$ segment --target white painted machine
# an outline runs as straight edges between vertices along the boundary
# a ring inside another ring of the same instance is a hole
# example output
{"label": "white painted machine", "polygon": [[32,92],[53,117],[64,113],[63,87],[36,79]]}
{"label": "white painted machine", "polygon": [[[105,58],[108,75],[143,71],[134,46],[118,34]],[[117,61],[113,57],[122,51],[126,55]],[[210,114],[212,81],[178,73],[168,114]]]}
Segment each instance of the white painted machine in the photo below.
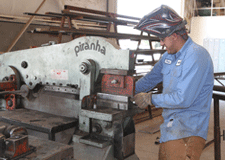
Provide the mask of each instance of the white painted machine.
{"label": "white painted machine", "polygon": [[0,95],[0,106],[4,111],[0,111],[0,121],[12,125],[22,126],[27,129],[29,135],[56,141],[61,143],[68,144],[73,147],[73,159],[120,159],[118,160],[129,158],[134,159],[138,159],[135,153],[135,130],[132,116],[139,111],[133,104],[130,99],[134,94],[134,77],[132,76],[134,69],[134,54],[128,50],[121,50],[106,39],[98,37],[82,37],[67,43],[48,46],[6,53],[0,55]]}

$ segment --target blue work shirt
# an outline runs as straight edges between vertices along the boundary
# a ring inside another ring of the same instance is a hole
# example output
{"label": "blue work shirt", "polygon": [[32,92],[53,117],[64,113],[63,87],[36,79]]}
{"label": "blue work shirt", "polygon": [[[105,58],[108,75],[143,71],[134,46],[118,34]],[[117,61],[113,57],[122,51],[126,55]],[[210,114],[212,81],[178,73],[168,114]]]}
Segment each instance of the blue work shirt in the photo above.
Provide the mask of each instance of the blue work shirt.
{"label": "blue work shirt", "polygon": [[147,92],[154,88],[158,83],[163,82],[163,90],[162,94],[152,94],[152,103],[158,108],[163,108],[162,114],[164,121],[160,128],[161,134],[160,143],[192,136],[200,136],[206,140],[207,138],[208,129],[210,114],[210,107],[212,99],[212,93],[214,82],[213,64],[210,56],[206,49],[193,42],[190,36],[180,51],[175,54],[169,54],[165,52],[160,60],[155,65],[153,69],[147,74],[136,82],[136,86],[135,93]]}

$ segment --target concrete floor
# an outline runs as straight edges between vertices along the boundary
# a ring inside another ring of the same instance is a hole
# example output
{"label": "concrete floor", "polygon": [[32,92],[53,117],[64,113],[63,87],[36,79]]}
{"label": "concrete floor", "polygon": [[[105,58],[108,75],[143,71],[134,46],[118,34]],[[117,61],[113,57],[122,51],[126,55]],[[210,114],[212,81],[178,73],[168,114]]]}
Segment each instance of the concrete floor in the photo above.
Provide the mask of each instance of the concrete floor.
{"label": "concrete floor", "polygon": [[[136,138],[135,151],[140,160],[157,160],[158,158],[158,153],[159,145],[156,145],[155,142],[158,136],[159,138],[160,136],[160,132],[158,132],[153,134],[143,133],[139,131],[148,126],[152,123],[151,120],[147,120],[147,121],[142,122],[135,125],[136,131]],[[214,143],[213,143],[206,148],[205,148],[201,156],[200,160],[214,160]],[[221,101],[220,102],[220,123],[221,135],[223,132],[224,129],[225,131],[225,107],[225,102]],[[213,139],[214,135],[214,123],[213,108],[213,104],[211,107],[211,113],[209,125],[209,129],[207,142]],[[221,137],[221,160],[225,159],[225,152],[223,152],[225,148],[225,142]]]}

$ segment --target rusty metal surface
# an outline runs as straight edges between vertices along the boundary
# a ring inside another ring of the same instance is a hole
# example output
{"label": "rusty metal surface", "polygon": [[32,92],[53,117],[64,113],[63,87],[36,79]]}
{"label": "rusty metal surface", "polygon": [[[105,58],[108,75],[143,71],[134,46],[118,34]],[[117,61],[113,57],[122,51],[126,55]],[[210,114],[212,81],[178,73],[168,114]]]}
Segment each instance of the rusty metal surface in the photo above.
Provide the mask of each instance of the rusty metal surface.
{"label": "rusty metal surface", "polygon": [[17,86],[16,88],[16,83],[13,81],[3,81],[5,82],[1,82],[0,85],[0,90],[5,90],[15,88],[16,90]]}
{"label": "rusty metal surface", "polygon": [[28,140],[28,136],[26,135],[19,135],[15,137],[11,137],[7,139],[6,140],[6,149],[5,153],[7,156],[8,157],[13,158],[11,157],[16,157],[25,153],[29,151]]}
{"label": "rusty metal surface", "polygon": [[102,79],[102,92],[104,93],[108,93],[120,95],[124,95],[133,97],[135,88],[134,79],[134,77],[130,76],[108,75],[104,75]]}
{"label": "rusty metal surface", "polygon": [[20,158],[20,160],[56,160],[60,160],[64,159],[71,160],[73,159],[73,147],[71,146],[56,142],[43,139],[38,138],[33,136],[28,136],[29,144],[33,145],[32,146],[36,147],[36,152],[33,153],[23,158]]}
{"label": "rusty metal surface", "polygon": [[24,128],[19,126],[11,125],[6,123],[0,122],[0,159],[3,160],[16,160],[20,159],[20,158],[30,154],[35,151],[36,148],[32,146],[29,145],[28,141],[28,137],[27,130]]}
{"label": "rusty metal surface", "polygon": [[64,117],[41,112],[33,110],[25,109],[17,109],[13,111],[1,111],[0,114],[0,120],[4,122],[25,127],[32,130],[42,132],[49,134],[49,139],[54,140],[55,140],[55,134],[58,132],[66,130],[72,128],[76,129],[75,128],[77,125],[77,119]]}
{"label": "rusty metal surface", "polygon": [[135,142],[134,144],[135,138],[135,133],[132,133],[128,135],[123,138],[123,145],[122,143],[123,147],[122,145],[123,153],[124,157],[126,157],[132,154],[134,154],[135,148]]}
{"label": "rusty metal surface", "polygon": [[[17,88],[17,78],[19,78],[15,76],[17,75],[10,75],[10,76],[6,78],[5,76],[5,80],[7,81],[1,82],[0,83],[0,90],[9,91],[15,91]],[[14,110],[16,107],[16,98],[15,94],[8,93],[10,94],[6,94],[4,98],[6,102],[6,109],[9,110]]]}

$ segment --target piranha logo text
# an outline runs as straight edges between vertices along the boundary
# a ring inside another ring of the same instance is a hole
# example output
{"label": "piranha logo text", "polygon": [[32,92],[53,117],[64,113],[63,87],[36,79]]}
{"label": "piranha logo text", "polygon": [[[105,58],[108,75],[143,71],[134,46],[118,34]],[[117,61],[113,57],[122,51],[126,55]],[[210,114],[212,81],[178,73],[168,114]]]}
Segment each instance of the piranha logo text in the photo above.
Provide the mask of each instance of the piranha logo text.
{"label": "piranha logo text", "polygon": [[96,43],[92,43],[90,44],[86,42],[84,43],[79,42],[79,45],[75,46],[75,50],[74,48],[76,55],[77,57],[78,55],[78,53],[85,50],[94,50],[99,52],[105,55],[106,51],[106,49],[103,45],[101,48],[101,44],[100,46],[98,39]]}

